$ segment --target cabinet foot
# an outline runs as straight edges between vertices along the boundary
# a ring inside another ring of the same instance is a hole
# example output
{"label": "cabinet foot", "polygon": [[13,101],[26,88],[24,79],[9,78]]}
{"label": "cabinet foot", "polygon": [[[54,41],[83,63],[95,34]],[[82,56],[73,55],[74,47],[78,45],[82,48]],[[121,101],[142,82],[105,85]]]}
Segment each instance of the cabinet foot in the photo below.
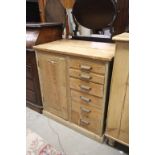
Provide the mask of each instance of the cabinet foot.
{"label": "cabinet foot", "polygon": [[114,147],[115,145],[115,141],[114,140],[109,138],[108,141],[108,143],[109,145]]}
{"label": "cabinet foot", "polygon": [[115,140],[112,139],[108,137],[104,137],[104,143],[109,145],[113,147],[115,146]]}

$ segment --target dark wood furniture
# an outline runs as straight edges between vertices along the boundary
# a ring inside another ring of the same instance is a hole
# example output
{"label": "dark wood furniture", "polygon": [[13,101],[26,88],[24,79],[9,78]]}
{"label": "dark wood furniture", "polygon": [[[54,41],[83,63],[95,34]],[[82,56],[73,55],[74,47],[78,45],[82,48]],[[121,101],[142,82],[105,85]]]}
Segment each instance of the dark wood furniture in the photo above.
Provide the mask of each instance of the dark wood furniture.
{"label": "dark wood furniture", "polygon": [[[26,23],[27,21],[26,30],[26,105],[32,109],[37,111],[41,113],[43,108],[42,105],[42,101],[41,97],[39,80],[38,75],[36,58],[35,53],[32,46],[37,45],[43,43],[54,41],[62,38],[63,27],[65,27],[63,25],[65,21],[65,10],[60,1],[54,0],[26,0]],[[58,12],[53,13],[54,9]],[[54,13],[54,19],[53,17],[52,19],[53,15]],[[56,3],[51,3],[54,2]]]}
{"label": "dark wood furniture", "polygon": [[45,23],[43,24],[27,24],[26,27],[26,103],[28,107],[32,108],[32,109],[41,113],[43,108],[42,106],[42,102],[41,97],[39,80],[38,75],[36,59],[35,54],[33,47],[35,45],[36,45],[47,42],[56,40],[61,39],[62,33],[62,24],[58,23]]}
{"label": "dark wood furniture", "polygon": [[122,33],[125,31],[128,32],[129,30],[129,0],[117,0],[116,6],[117,8],[117,14],[114,24],[114,35]]}

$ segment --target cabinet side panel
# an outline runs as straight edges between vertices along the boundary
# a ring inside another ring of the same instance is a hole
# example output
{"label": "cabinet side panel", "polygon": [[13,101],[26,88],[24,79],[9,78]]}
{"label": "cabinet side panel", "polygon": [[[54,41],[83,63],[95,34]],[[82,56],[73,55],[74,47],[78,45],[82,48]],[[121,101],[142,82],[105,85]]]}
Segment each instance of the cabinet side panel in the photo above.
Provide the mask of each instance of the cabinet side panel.
{"label": "cabinet side panel", "polygon": [[126,92],[124,105],[122,115],[120,130],[119,137],[120,140],[128,144],[129,142],[129,88],[127,84],[127,88]]}
{"label": "cabinet side panel", "polygon": [[116,49],[116,53],[114,62],[114,66],[112,76],[111,87],[110,92],[110,96],[109,103],[107,120],[106,135],[110,135],[111,137],[118,138],[121,120],[122,113],[122,109],[124,104],[124,99],[126,91],[126,83],[128,78],[129,70],[128,45],[128,43],[118,43]]}

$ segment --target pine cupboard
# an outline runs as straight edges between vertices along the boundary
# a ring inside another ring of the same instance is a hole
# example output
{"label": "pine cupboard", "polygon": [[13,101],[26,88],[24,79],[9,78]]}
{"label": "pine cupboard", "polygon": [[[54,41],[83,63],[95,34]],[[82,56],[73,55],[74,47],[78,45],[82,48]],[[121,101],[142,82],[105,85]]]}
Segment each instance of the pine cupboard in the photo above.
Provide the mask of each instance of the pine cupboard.
{"label": "pine cupboard", "polygon": [[126,145],[129,145],[129,42],[128,33],[123,33],[113,38],[116,42],[116,50],[112,75],[112,78],[110,92],[109,104],[108,109],[107,122],[105,135],[110,138]]}
{"label": "pine cupboard", "polygon": [[115,48],[115,44],[111,43],[100,43],[87,41],[69,40],[60,40],[49,43],[35,46],[34,47],[36,54],[42,98],[43,106],[43,114],[60,122],[88,136],[89,137],[101,142],[103,141],[104,130],[105,126],[105,116],[107,104],[107,94],[109,83],[109,78],[111,62],[114,56]]}
{"label": "pine cupboard", "polygon": [[56,56],[52,56],[47,54],[39,53],[38,54],[38,67],[40,75],[41,81],[41,85],[42,95],[44,106],[44,110],[48,111],[58,116],[67,120],[68,119],[67,100],[67,89],[66,91],[67,84],[66,79],[67,77],[65,76],[66,72],[66,60],[64,57]]}

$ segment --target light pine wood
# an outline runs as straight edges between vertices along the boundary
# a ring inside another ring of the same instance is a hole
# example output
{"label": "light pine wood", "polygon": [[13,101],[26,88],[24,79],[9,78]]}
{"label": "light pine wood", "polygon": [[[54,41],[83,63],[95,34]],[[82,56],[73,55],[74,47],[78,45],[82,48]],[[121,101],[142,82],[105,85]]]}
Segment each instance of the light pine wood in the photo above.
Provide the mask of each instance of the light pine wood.
{"label": "light pine wood", "polygon": [[121,124],[120,126],[119,139],[124,142],[128,144],[129,142],[129,88],[127,84],[126,94],[125,98],[124,105],[122,113]]}
{"label": "light pine wood", "polygon": [[121,139],[115,138],[113,137],[108,134],[108,136],[105,132],[104,137],[104,138],[107,137],[111,140],[113,140],[115,142],[116,141],[124,145],[129,146],[129,144],[124,142],[125,141],[119,140]]}
{"label": "light pine wood", "polygon": [[124,33],[117,35],[113,37],[113,40],[124,42],[128,42],[129,40],[129,33]]}
{"label": "light pine wood", "polygon": [[[97,60],[101,60],[110,61],[114,57],[115,49],[115,44],[111,43],[99,43],[88,41],[80,42],[82,41],[74,40],[69,40],[61,39],[63,40],[56,41],[49,43],[44,44],[35,46],[33,48],[37,50],[41,50],[44,52],[49,52],[62,54],[66,54],[72,56],[79,56],[87,58],[95,59],[95,61]],[[84,45],[84,46],[82,45],[83,43]]]}
{"label": "light pine wood", "polygon": [[38,52],[37,55],[38,62],[39,74],[41,84],[41,88],[43,101],[43,105],[44,109],[57,115],[67,120],[68,118],[68,111],[67,100],[67,96],[66,75],[65,77],[66,71],[66,62],[65,58],[61,57],[52,56],[47,54],[43,54]]}
{"label": "light pine wood", "polygon": [[83,92],[87,93],[88,94],[100,97],[103,97],[103,85],[97,84],[90,82],[86,82],[78,79],[72,78],[70,78],[70,88]]}
{"label": "light pine wood", "polygon": [[[43,113],[61,122],[90,137],[99,141],[103,140],[103,136],[105,120],[107,90],[108,86],[109,68],[109,64],[111,60],[114,56],[115,45],[113,44],[97,43],[84,41],[60,40],[60,41],[48,44],[41,46],[42,45],[35,46],[37,56],[39,59],[39,54],[41,61],[44,57],[58,63],[51,67],[45,62],[44,71],[40,72],[40,81],[41,84],[44,89],[42,89],[42,93],[45,101],[45,97],[49,102],[49,104],[43,104],[44,108]],[[67,112],[67,121],[60,118],[63,112],[61,106],[60,102],[64,103],[67,107],[65,112]],[[57,84],[58,90],[60,90],[58,93],[60,97],[58,99],[54,93],[56,87],[56,83],[54,88],[52,84],[55,80],[61,84]],[[38,68],[41,71],[42,65],[39,60]],[[94,56],[91,51],[92,49],[95,55],[98,53],[98,57]],[[59,108],[60,109],[55,112],[55,108]],[[79,49],[82,54],[81,56],[78,51]],[[79,77],[79,74],[82,74],[82,78]],[[88,123],[86,122],[89,121],[88,126],[84,126]],[[104,55],[100,54],[104,51]],[[88,79],[90,75],[92,78]],[[52,102],[52,109],[50,107]],[[74,54],[70,53],[74,51]],[[84,56],[83,53],[87,53]],[[50,71],[54,71],[51,74]],[[52,98],[54,100],[51,102]],[[58,107],[55,106],[58,104]],[[106,57],[110,55],[110,57]],[[47,90],[45,89],[50,88]]]}
{"label": "light pine wood", "polygon": [[[85,118],[82,122],[83,123],[80,123],[81,117],[80,113],[76,112],[75,113],[75,108],[73,113],[72,111],[71,114],[71,120],[74,124],[75,123],[80,126],[82,125],[85,129],[86,128],[91,131],[97,134],[102,135],[104,130],[103,130],[105,126],[105,117],[106,107],[105,109],[107,102],[106,103],[107,92],[107,88],[108,84],[107,83],[109,75],[109,63],[106,63],[106,62],[102,65],[104,66],[105,82],[103,86],[103,90],[101,90],[99,91],[101,96],[103,97],[96,97],[91,95],[93,94],[88,95],[89,93],[88,91],[82,92],[84,91],[78,92],[81,94],[75,93],[79,91],[76,91],[72,89],[71,90],[71,106],[72,108],[74,104],[74,109],[76,106],[76,110],[78,111],[79,109],[76,104],[78,103],[78,107],[80,102],[83,106],[88,106],[88,108],[98,109],[93,105],[101,103],[102,101],[100,109],[98,108],[101,112],[98,120],[97,118],[95,122],[99,125],[98,127],[95,123],[91,123],[89,122],[93,120],[92,118],[88,120],[88,119]],[[87,101],[91,98],[93,103],[89,105],[90,104],[87,104],[81,103],[79,99],[80,96],[84,97],[85,100],[85,96]],[[95,96],[98,93],[97,90],[99,90],[100,89],[96,89],[94,92]],[[70,82],[73,80],[77,80],[78,79],[72,78],[70,78]],[[77,86],[79,86],[79,85],[76,81],[73,83]],[[84,83],[82,82],[86,82],[82,80],[79,80],[79,82]],[[93,84],[95,83],[89,82],[86,83]],[[70,83],[70,87],[72,88],[71,83]],[[96,117],[98,116],[93,115]],[[91,73],[92,72],[88,73],[91,74]],[[97,128],[94,127],[97,126]],[[94,111],[93,113],[95,113]],[[88,122],[88,126],[87,124]],[[98,85],[99,87],[99,84]],[[96,91],[96,94],[95,93]]]}
{"label": "light pine wood", "polygon": [[103,75],[99,75],[94,73],[89,73],[75,69],[69,69],[70,78],[71,77],[72,77],[80,79],[87,81],[88,81],[100,84],[104,84],[104,76]]}
{"label": "light pine wood", "polygon": [[106,131],[106,135],[115,139],[118,139],[118,141],[121,141],[127,144],[128,144],[129,129],[128,114],[129,114],[128,109],[129,100],[128,95],[128,87],[129,67],[129,47],[128,41],[122,40],[124,41],[119,41],[121,40],[117,41],[116,42],[116,51],[113,69],[112,76],[111,86],[110,91],[110,96],[108,110],[107,122]]}
{"label": "light pine wood", "polygon": [[103,100],[102,98],[93,96],[91,95],[86,94],[88,93],[82,93],[78,91],[72,90],[71,91],[71,98],[72,102],[83,104],[83,105],[87,105],[95,107],[99,109],[100,109],[102,108]]}
{"label": "light pine wood", "polygon": [[[105,67],[104,62],[91,61],[90,59],[77,58],[73,57],[70,59],[69,60],[69,67],[72,68],[77,69],[82,71],[95,73],[103,75],[105,74]],[[84,69],[86,70],[82,69],[82,66],[91,68],[88,70]]]}
{"label": "light pine wood", "polygon": [[57,115],[53,115],[53,114],[48,112],[48,111],[43,110],[43,114],[48,117],[55,120],[55,121],[59,122],[68,127],[69,127],[82,134],[99,142],[102,143],[104,138],[104,135],[100,136],[90,131],[75,124],[71,122],[65,120],[61,118],[56,116]]}
{"label": "light pine wood", "polygon": [[58,41],[54,42],[54,46],[55,45],[71,46],[76,48],[79,47],[89,49],[94,49],[99,50],[97,49],[104,50],[108,50],[106,51],[114,50],[115,46],[115,44],[111,43],[97,42],[89,41],[75,40],[71,39],[73,40],[65,39],[61,39],[63,40],[56,40]]}
{"label": "light pine wood", "polygon": [[[70,87],[70,82],[69,77],[70,79],[69,72],[69,68],[68,61],[69,57],[67,56],[66,55],[66,60],[67,68],[66,72],[65,76],[66,74],[67,84],[67,88],[66,86],[67,91],[68,103],[68,121],[71,122],[71,94],[70,89],[69,85]],[[58,55],[59,55],[59,54],[58,53]]]}
{"label": "light pine wood", "polygon": [[80,105],[82,104],[72,102],[71,113],[71,121],[76,124],[95,133],[98,135],[102,135],[101,126],[101,121],[102,121],[101,117],[102,113],[101,110],[98,109],[87,105]]}

